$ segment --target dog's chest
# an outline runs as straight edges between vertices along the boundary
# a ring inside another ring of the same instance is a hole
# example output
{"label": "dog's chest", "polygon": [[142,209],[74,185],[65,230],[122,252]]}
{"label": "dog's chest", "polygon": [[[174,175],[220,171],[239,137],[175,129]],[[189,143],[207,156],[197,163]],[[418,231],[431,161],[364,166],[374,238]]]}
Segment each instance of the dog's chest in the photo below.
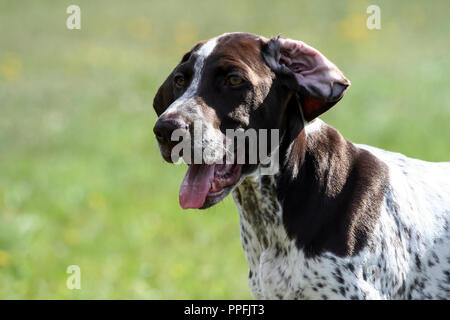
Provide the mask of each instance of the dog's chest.
{"label": "dog's chest", "polygon": [[286,247],[289,242],[282,226],[281,208],[276,197],[275,190],[273,183],[273,177],[267,176],[259,177],[248,177],[233,191],[233,196],[239,211],[241,241],[249,266],[249,283],[250,289],[255,298],[266,298],[268,293],[275,296],[280,295],[280,298],[290,298],[285,296],[288,289],[291,278],[288,268],[288,253],[291,248]]}
{"label": "dog's chest", "polygon": [[[240,232],[242,245],[249,265],[249,287],[254,297],[258,299],[303,299],[315,296],[315,292],[309,292],[316,286],[320,287],[326,284],[328,271],[321,267],[313,267],[314,263],[305,257],[302,250],[297,249],[293,240],[289,239],[283,225],[282,218],[282,210],[276,196],[273,176],[247,177],[232,193],[240,214]],[[327,259],[323,257],[316,260],[316,264],[321,264]],[[321,292],[327,294],[323,287]],[[320,274],[317,270],[323,270]]]}
{"label": "dog's chest", "polygon": [[359,267],[363,261],[361,256],[342,258],[328,252],[312,257],[305,256],[304,251],[296,246],[294,241],[288,237],[283,224],[281,206],[277,199],[273,176],[263,176],[259,177],[247,177],[233,192],[233,196],[239,211],[241,241],[249,267],[249,287],[255,299],[337,299],[348,298],[359,299],[380,297],[372,290],[365,286],[365,281],[359,284],[362,273]]}

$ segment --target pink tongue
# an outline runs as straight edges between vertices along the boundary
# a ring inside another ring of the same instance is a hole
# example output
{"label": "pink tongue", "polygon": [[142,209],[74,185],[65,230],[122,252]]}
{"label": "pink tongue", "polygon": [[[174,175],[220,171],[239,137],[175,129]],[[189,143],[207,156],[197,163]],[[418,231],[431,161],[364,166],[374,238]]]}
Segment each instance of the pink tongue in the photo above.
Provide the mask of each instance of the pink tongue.
{"label": "pink tongue", "polygon": [[211,182],[214,177],[214,165],[190,165],[183,180],[181,184],[179,195],[179,200],[180,204],[183,209],[196,208],[200,208],[204,203],[211,186]]}

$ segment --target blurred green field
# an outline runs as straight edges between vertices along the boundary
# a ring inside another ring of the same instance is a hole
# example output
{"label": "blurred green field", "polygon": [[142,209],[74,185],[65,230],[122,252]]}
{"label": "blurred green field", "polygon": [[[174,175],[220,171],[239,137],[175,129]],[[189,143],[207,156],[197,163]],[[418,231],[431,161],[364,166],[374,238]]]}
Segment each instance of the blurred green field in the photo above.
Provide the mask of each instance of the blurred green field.
{"label": "blurred green field", "polygon": [[[156,118],[152,108],[152,100],[156,90],[184,53],[197,41],[230,31],[245,31],[270,36],[279,34],[304,41],[317,48],[340,67],[353,84],[345,98],[322,118],[352,141],[369,144],[431,161],[450,161],[450,40],[449,1],[226,1],[221,2],[205,1],[26,1],[0,0],[0,299],[80,299],[84,298],[147,299],[238,299],[252,298],[247,286],[247,265],[239,240],[237,212],[231,198],[209,210],[183,212],[178,206],[178,189],[186,167],[163,164],[151,130]],[[366,28],[366,9],[371,3],[381,6],[382,30],[370,31]],[[65,25],[67,7],[70,3],[81,6],[81,30],[68,30]],[[74,264],[81,267],[81,290],[68,290],[66,268]]]}

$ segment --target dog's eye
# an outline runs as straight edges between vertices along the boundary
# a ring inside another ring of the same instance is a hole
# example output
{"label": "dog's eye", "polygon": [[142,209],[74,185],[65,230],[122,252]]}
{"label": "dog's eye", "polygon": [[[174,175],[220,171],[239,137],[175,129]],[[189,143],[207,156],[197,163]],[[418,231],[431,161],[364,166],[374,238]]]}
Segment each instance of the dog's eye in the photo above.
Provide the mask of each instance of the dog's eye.
{"label": "dog's eye", "polygon": [[181,75],[179,75],[175,77],[174,81],[176,85],[180,87],[184,87],[186,83],[185,78]]}
{"label": "dog's eye", "polygon": [[245,81],[242,78],[236,75],[232,75],[227,78],[227,83],[231,86],[237,86],[243,83]]}

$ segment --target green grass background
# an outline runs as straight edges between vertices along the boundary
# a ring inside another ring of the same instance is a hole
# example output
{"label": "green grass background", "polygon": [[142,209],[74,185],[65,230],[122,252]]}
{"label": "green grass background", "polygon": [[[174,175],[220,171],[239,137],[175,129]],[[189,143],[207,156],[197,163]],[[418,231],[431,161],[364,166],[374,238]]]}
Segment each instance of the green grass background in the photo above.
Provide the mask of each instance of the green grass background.
{"label": "green grass background", "polygon": [[[450,160],[450,61],[449,57],[450,1],[220,1],[87,1],[32,1],[0,0],[0,298],[61,299],[97,298],[194,299],[236,299],[251,298],[247,283],[247,265],[239,240],[237,212],[231,198],[207,211],[182,211],[178,204],[178,189],[186,167],[164,164],[151,131],[156,118],[152,108],[152,100],[156,90],[184,53],[197,41],[230,31],[248,31],[269,37],[278,34],[304,41],[317,48],[340,67],[353,84],[345,98],[322,118],[352,141],[369,144],[432,161]],[[366,9],[372,3],[381,7],[382,30],[371,31],[366,28]],[[81,30],[68,30],[65,25],[67,7],[70,3],[81,6]],[[66,268],[73,263],[81,268],[81,290],[68,290]]]}

